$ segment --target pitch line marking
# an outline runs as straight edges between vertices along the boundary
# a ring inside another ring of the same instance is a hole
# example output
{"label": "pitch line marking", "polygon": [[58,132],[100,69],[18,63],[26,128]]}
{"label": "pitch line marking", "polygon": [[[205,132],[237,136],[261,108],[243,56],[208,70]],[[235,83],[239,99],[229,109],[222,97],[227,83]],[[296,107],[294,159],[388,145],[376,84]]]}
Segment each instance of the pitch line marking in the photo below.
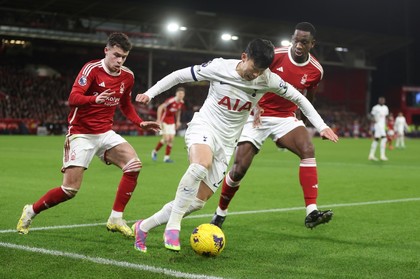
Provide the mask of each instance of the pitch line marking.
{"label": "pitch line marking", "polygon": [[[420,197],[415,198],[411,198],[390,200],[385,200],[362,202],[352,203],[336,204],[332,204],[320,206],[321,208],[338,207],[360,206],[369,205],[407,202],[420,201]],[[261,210],[245,211],[229,212],[229,215],[235,215],[256,214],[263,213],[280,212],[284,212],[300,210],[304,210],[306,207],[292,207],[288,208],[282,208]],[[93,223],[89,224],[84,224],[66,225],[54,226],[40,227],[30,228],[31,231],[49,230],[56,229],[67,229],[85,227],[89,227],[106,225],[106,223]],[[208,217],[212,217],[214,214],[198,214],[185,217],[185,219],[192,219]],[[0,233],[16,233],[16,229],[9,229],[7,230],[0,230]],[[127,223],[133,223],[138,220],[132,220]]]}
{"label": "pitch line marking", "polygon": [[43,254],[57,256],[65,257],[73,259],[79,259],[98,264],[115,266],[134,269],[167,275],[179,278],[196,279],[224,279],[221,277],[210,276],[199,274],[186,273],[169,269],[140,264],[136,264],[128,262],[112,260],[104,258],[96,257],[92,257],[80,254],[73,253],[56,250],[52,250],[41,248],[31,247],[22,245],[18,245],[10,243],[0,242],[0,247],[4,247],[14,249]]}

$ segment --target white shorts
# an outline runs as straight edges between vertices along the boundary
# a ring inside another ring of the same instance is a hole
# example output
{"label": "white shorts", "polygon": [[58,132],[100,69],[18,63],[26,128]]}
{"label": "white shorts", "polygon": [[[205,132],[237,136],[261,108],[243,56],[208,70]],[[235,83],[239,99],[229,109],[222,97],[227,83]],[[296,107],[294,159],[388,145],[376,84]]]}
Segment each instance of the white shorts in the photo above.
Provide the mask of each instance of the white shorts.
{"label": "white shorts", "polygon": [[397,134],[400,135],[404,135],[405,131],[404,128],[398,128],[397,130]]}
{"label": "white shorts", "polygon": [[385,126],[380,124],[375,123],[374,126],[374,138],[379,138],[386,137],[386,133]]}
{"label": "white shorts", "polygon": [[63,170],[71,166],[78,166],[83,167],[87,169],[94,156],[95,155],[99,157],[103,162],[107,163],[104,157],[106,151],[122,143],[127,141],[118,134],[111,130],[105,133],[99,134],[75,134],[68,137],[66,139],[64,147],[63,164]]}
{"label": "white shorts", "polygon": [[215,132],[208,125],[201,123],[195,123],[189,122],[187,130],[185,134],[185,141],[188,151],[193,144],[205,144],[209,146],[213,153],[213,157],[212,164],[209,170],[208,169],[208,174],[203,181],[214,192],[216,192],[218,188],[220,183],[222,182],[227,171],[228,165],[235,149],[236,143],[229,144],[217,137]]}
{"label": "white shorts", "polygon": [[168,124],[164,122],[162,122],[161,125],[160,135],[175,135],[176,133],[175,124]]}
{"label": "white shorts", "polygon": [[270,137],[274,142],[288,133],[297,127],[302,126],[306,127],[303,122],[294,117],[288,117],[284,118],[276,117],[261,117],[261,126],[257,128],[253,128],[253,123],[254,117],[250,116],[247,121],[243,129],[239,142],[244,142],[248,141],[252,143],[257,149],[260,149],[267,138]]}

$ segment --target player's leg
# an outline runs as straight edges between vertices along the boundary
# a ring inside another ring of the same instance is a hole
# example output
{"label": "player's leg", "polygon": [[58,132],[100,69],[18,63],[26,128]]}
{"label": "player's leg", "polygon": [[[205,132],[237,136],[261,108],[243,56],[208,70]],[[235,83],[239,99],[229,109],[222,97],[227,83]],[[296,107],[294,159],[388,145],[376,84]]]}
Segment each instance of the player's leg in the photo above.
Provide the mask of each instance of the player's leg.
{"label": "player's leg", "polygon": [[378,161],[378,158],[375,156],[376,150],[379,144],[379,146],[381,151],[382,145],[385,149],[386,139],[383,141],[382,142],[382,138],[386,136],[385,131],[385,127],[384,127],[378,123],[375,123],[374,125],[374,129],[373,136],[374,134],[374,139],[372,142],[369,155],[368,160]]}
{"label": "player's leg", "polygon": [[252,163],[254,156],[258,153],[266,139],[270,136],[273,125],[277,125],[277,123],[272,121],[273,117],[265,118],[259,118],[259,124],[257,129],[254,122],[256,121],[253,116],[250,116],[245,124],[238,144],[234,152],[235,152],[234,161],[231,169],[223,179],[222,188],[217,209],[210,223],[217,225],[221,228],[224,221],[227,215],[229,205],[235,194],[239,188],[240,183]]}
{"label": "player's leg", "polygon": [[375,155],[378,144],[380,139],[378,138],[374,138],[374,139],[371,144],[370,151],[368,158],[368,160],[378,161],[378,159]]}
{"label": "player's leg", "polygon": [[387,161],[388,159],[385,154],[386,149],[387,139],[386,135],[383,135],[380,140],[380,159],[383,161]]}
{"label": "player's leg", "polygon": [[164,136],[166,135],[162,134],[162,136],[160,140],[158,142],[155,148],[152,150],[151,155],[152,160],[155,161],[157,160],[157,156],[158,152],[163,146],[165,143]]}
{"label": "player's leg", "polygon": [[87,137],[79,135],[66,137],[63,153],[63,163],[62,172],[64,173],[63,178],[63,182],[61,186],[51,189],[33,204],[26,204],[17,225],[17,231],[22,234],[27,234],[33,218],[38,214],[43,211],[68,200],[74,197],[77,193],[81,186],[84,171],[89,165],[94,155],[95,149],[90,148],[94,142]]}
{"label": "player's leg", "polygon": [[172,163],[173,161],[170,157],[171,152],[174,138],[176,133],[175,124],[166,124],[165,127],[165,134],[164,136],[166,145],[165,154],[163,161],[166,163]]}
{"label": "player's leg", "polygon": [[397,149],[402,147],[401,146],[402,141],[401,143],[402,137],[400,131],[397,131],[396,136],[395,146]]}
{"label": "player's leg", "polygon": [[193,144],[189,149],[189,156],[190,164],[187,170],[184,174],[179,184],[173,204],[171,213],[165,229],[164,238],[166,248],[171,250],[180,251],[179,234],[181,227],[181,220],[185,214],[188,208],[196,197],[199,187],[200,182],[207,176],[208,170],[211,166],[213,158],[213,153],[209,145],[205,144]]}
{"label": "player's leg", "polygon": [[333,214],[331,210],[323,211],[319,211],[317,207],[318,185],[317,167],[316,163],[314,146],[307,130],[305,126],[299,126],[290,131],[281,138],[277,139],[276,143],[278,147],[284,147],[297,155],[301,159],[299,167],[299,179],[304,196],[306,210],[305,227],[312,228],[320,224],[329,222]]}
{"label": "player's leg", "polygon": [[401,132],[400,141],[400,146],[401,148],[405,148],[405,136],[404,132]]}
{"label": "player's leg", "polygon": [[173,161],[170,157],[172,149],[174,137],[175,136],[171,134],[167,134],[169,135],[166,135],[166,146],[164,160],[165,163],[172,163]]}
{"label": "player's leg", "polygon": [[74,197],[77,193],[80,188],[82,180],[84,168],[82,167],[70,167],[65,170],[63,182],[61,186],[51,189],[46,193],[37,201],[33,205],[29,204],[24,207],[21,217],[18,222],[17,231],[21,234],[27,234],[32,221],[35,217],[35,216],[43,211],[53,207]]}
{"label": "player's leg", "polygon": [[252,163],[254,156],[258,153],[258,149],[249,141],[248,141],[238,143],[238,144],[235,150],[234,162],[232,167],[223,180],[221,192],[218,206],[214,215],[210,223],[215,225],[221,228],[226,217],[229,205],[235,194],[238,190],[240,185],[240,181],[242,180]]}
{"label": "player's leg", "polygon": [[[136,239],[134,245],[135,249],[143,252],[147,251],[146,243],[146,239],[149,231],[156,227],[167,223],[169,219],[172,209],[173,205],[173,201],[171,201],[166,204],[157,212],[151,216],[143,220],[140,220],[135,223],[132,228],[135,234]],[[199,188],[197,195],[187,210],[183,217],[187,216],[193,212],[197,211],[203,208],[207,200],[212,196],[214,192],[203,182],[201,182]]]}
{"label": "player's leg", "polygon": [[142,164],[133,147],[128,142],[123,142],[106,151],[103,158],[107,163],[111,163],[121,168],[123,174],[119,184],[111,213],[107,223],[107,229],[114,232],[117,231],[128,237],[133,237],[134,235],[132,231],[123,218],[123,214],[126,206],[131,198],[137,184],[137,180],[142,166]]}
{"label": "player's leg", "polygon": [[387,133],[387,143],[386,143],[389,150],[393,150],[394,148],[393,144],[393,140],[395,136],[395,134],[394,130],[388,130]]}

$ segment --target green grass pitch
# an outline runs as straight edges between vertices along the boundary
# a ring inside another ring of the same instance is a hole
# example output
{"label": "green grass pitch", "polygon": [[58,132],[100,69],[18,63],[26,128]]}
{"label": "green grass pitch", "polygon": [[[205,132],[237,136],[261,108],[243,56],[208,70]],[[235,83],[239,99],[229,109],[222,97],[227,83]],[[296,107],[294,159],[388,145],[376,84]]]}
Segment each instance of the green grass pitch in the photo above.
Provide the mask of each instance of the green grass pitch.
{"label": "green grass pitch", "polygon": [[[189,235],[195,226],[209,222],[218,202],[219,191],[208,203],[202,211],[194,213],[183,221],[181,235],[182,249],[180,253],[167,252],[162,243],[163,225],[151,231],[148,237],[148,253],[144,254],[134,250],[132,240],[106,230],[105,223],[110,213],[121,172],[117,167],[104,165],[96,157],[86,172],[81,190],[74,199],[44,212],[34,219],[29,235],[19,235],[14,231],[24,205],[35,201],[49,189],[61,185],[62,177],[60,171],[64,136],[37,137],[33,136],[0,136],[0,278],[235,278],[414,278],[420,278],[420,139],[406,139],[407,149],[387,151],[389,162],[372,162],[367,160],[371,141],[367,139],[341,139],[337,144],[314,138],[319,178],[318,206],[322,209],[332,209],[335,214],[331,222],[311,230],[304,227],[304,202],[298,180],[299,159],[293,153],[280,151],[268,140],[251,167],[230,207],[230,212],[223,229],[227,240],[225,249],[219,257],[207,258],[196,255],[189,246]],[[123,217],[131,223],[135,220],[148,217],[173,198],[178,183],[188,165],[183,138],[177,137],[173,150],[174,164],[162,163],[164,149],[159,153],[158,162],[151,161],[150,154],[159,138],[154,136],[144,137],[125,137],[135,148],[143,163],[137,187]]]}

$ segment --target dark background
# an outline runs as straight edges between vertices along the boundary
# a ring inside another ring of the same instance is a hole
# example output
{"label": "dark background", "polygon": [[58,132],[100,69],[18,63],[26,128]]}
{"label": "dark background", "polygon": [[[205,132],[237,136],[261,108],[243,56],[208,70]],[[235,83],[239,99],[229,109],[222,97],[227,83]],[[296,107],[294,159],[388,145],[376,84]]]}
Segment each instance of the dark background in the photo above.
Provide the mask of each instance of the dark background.
{"label": "dark background", "polygon": [[[319,42],[323,40],[323,27],[332,27],[341,29],[366,33],[382,34],[386,36],[394,36],[410,38],[411,42],[409,46],[397,49],[379,57],[374,61],[377,69],[372,74],[372,102],[376,102],[376,98],[395,86],[408,85],[420,86],[420,56],[419,52],[420,34],[420,1],[410,0],[401,0],[397,1],[389,0],[380,1],[376,0],[353,1],[331,0],[322,0],[320,1],[185,1],[158,1],[160,5],[186,8],[192,10],[200,10],[264,19],[269,18],[296,23],[302,21],[308,21],[314,24],[317,29]],[[154,1],[143,1],[150,4]],[[395,41],[395,46],[400,42]]]}
{"label": "dark background", "polygon": [[[317,38],[318,42],[333,41],[338,44],[345,43],[357,45],[368,48],[373,60],[373,65],[376,69],[372,71],[370,107],[376,102],[378,96],[385,94],[392,88],[408,85],[420,86],[420,55],[417,47],[420,42],[419,33],[420,21],[419,17],[420,1],[410,0],[363,0],[344,1],[340,0],[300,1],[178,1],[161,0],[155,1],[145,0],[141,1],[127,0],[112,1],[108,0],[100,1],[96,0],[88,1],[72,0],[74,1],[44,0],[35,1],[13,0],[0,0],[1,9],[24,9],[36,12],[60,13],[73,16],[90,16],[101,17],[105,20],[127,20],[153,23],[165,20],[172,11],[183,14],[185,19],[202,28],[218,28],[217,21],[222,18],[237,17],[242,19],[243,25],[235,23],[234,27],[242,32],[250,31],[254,34],[259,22],[270,20],[279,24],[279,29],[285,27],[280,25],[287,21],[291,27],[288,36],[297,22],[308,21],[314,24],[318,31]],[[197,16],[197,11],[214,14],[214,21],[210,22],[209,17]],[[196,61],[207,59],[206,55],[197,55]],[[88,59],[85,54],[80,54],[81,63]],[[188,66],[178,57],[179,66]],[[142,80],[146,78],[139,76]]]}

